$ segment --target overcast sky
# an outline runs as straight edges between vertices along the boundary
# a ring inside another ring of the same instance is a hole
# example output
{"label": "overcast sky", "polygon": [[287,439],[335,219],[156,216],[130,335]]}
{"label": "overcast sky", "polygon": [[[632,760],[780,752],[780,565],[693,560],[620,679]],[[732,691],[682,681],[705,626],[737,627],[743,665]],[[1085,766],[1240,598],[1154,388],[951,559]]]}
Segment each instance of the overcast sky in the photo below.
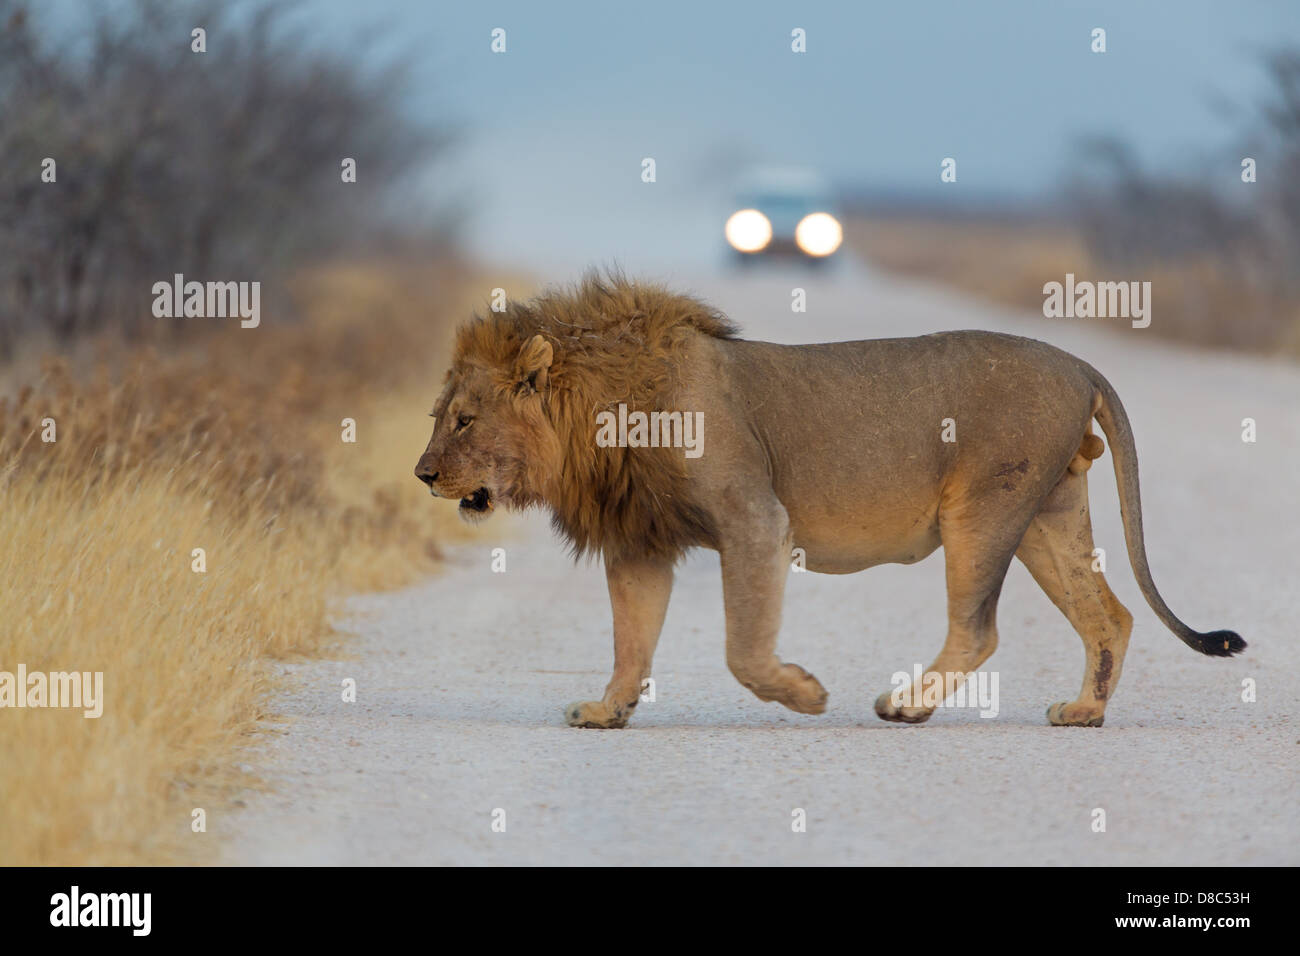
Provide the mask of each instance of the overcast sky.
{"label": "overcast sky", "polygon": [[[1064,0],[827,2],[478,3],[446,4],[416,0],[371,0],[364,15],[375,22],[400,23],[404,40],[423,51],[418,78],[435,108],[449,110],[470,125],[459,171],[481,211],[471,233],[478,248],[507,260],[548,254],[576,260],[612,253],[632,262],[672,259],[716,246],[719,218],[729,201],[729,177],[739,166],[758,161],[794,162],[815,167],[838,183],[910,193],[940,189],[939,160],[958,158],[958,188],[983,193],[1051,193],[1081,133],[1120,134],[1150,163],[1196,176],[1206,155],[1228,144],[1239,121],[1219,103],[1247,105],[1259,96],[1258,52],[1287,40],[1300,44],[1300,4],[1291,0],[1129,0],[1097,4]],[[352,0],[319,0],[345,33],[359,16]],[[658,183],[640,182],[640,161],[648,155],[656,159]],[[1092,28],[1107,29],[1107,53],[1090,52]],[[489,51],[493,27],[507,30],[507,53]],[[807,53],[790,52],[792,28],[807,30]]]}
{"label": "overcast sky", "polygon": [[[840,3],[774,0],[613,2],[439,2],[428,0],[307,0],[298,6],[312,33],[343,49],[368,49],[366,56],[407,55],[415,65],[410,109],[424,117],[452,117],[466,129],[455,163],[441,171],[433,186],[463,199],[473,213],[468,237],[477,250],[498,259],[550,265],[616,257],[633,267],[716,251],[734,172],[755,162],[797,163],[815,168],[839,184],[909,194],[956,187],[970,195],[1051,195],[1081,133],[1113,133],[1131,142],[1146,162],[1177,174],[1202,175],[1205,157],[1229,144],[1262,84],[1257,54],[1285,42],[1300,44],[1300,2],[1290,0],[1124,0],[1085,3],[1072,0],[846,0]],[[948,155],[958,160],[958,183],[946,188],[939,183],[939,162]],[[657,183],[640,182],[642,158],[656,159]],[[1094,27],[1107,30],[1107,53],[1089,51]],[[491,30],[506,30],[507,53],[491,53]],[[807,53],[791,53],[791,29],[807,33]],[[386,38],[369,48],[356,45],[365,33]]]}

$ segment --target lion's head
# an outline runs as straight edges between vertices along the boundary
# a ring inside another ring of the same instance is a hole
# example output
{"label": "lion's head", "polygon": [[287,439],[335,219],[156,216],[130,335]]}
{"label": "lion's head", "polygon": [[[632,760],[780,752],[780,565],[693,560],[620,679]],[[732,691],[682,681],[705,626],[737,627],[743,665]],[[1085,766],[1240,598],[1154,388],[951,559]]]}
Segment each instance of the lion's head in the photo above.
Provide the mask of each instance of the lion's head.
{"label": "lion's head", "polygon": [[461,516],[472,521],[486,518],[498,503],[522,507],[541,501],[558,465],[558,438],[542,407],[554,348],[540,335],[535,335],[521,347],[514,361],[504,366],[473,361],[464,356],[454,366],[431,414],[436,419],[433,434],[414,471],[435,496],[458,499]]}
{"label": "lion's head", "polygon": [[476,317],[459,329],[452,366],[433,412],[436,428],[414,472],[437,496],[459,499],[462,517],[481,520],[499,504],[514,508],[543,504],[552,510],[555,526],[570,540],[575,552],[633,548],[652,553],[676,554],[709,538],[710,529],[702,510],[690,502],[681,449],[596,447],[597,414],[623,403],[634,409],[665,410],[674,408],[678,354],[697,335],[731,338],[736,330],[726,319],[697,300],[615,275],[604,279],[592,273],[573,290],[552,290],[527,303],[512,303],[502,312]]}

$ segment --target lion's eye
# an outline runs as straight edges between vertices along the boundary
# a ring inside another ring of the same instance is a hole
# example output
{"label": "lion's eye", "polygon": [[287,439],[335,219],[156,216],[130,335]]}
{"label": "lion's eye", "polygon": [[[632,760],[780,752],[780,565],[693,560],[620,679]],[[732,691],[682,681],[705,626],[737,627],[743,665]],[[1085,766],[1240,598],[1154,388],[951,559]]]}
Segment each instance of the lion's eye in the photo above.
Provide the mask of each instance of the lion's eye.
{"label": "lion's eye", "polygon": [[457,420],[457,429],[462,430],[468,427],[474,421],[473,416],[465,415],[460,415]]}

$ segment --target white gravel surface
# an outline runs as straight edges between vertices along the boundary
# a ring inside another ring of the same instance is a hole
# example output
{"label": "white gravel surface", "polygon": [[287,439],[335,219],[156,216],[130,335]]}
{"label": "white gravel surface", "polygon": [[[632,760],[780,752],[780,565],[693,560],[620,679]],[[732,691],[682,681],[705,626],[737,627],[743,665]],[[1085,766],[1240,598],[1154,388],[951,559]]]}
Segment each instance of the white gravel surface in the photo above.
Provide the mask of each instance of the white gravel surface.
{"label": "white gravel surface", "polygon": [[[563,705],[601,696],[612,660],[608,598],[599,566],[573,565],[541,516],[488,521],[478,543],[452,552],[445,574],[403,592],[351,598],[342,627],[355,634],[346,659],[294,666],[294,690],[279,703],[291,720],[263,752],[271,792],[247,795],[248,807],[215,827],[233,864],[1297,864],[1300,829],[1296,675],[1300,673],[1300,516],[1300,369],[1171,345],[1115,320],[1049,320],[966,302],[946,292],[845,267],[822,277],[796,272],[669,281],[706,297],[741,323],[749,337],[795,342],[917,334],[951,328],[989,328],[1035,336],[1071,350],[1100,368],[1123,397],[1137,435],[1149,553],[1157,583],[1174,610],[1196,628],[1236,628],[1251,646],[1228,661],[1197,656],[1164,628],[1144,604],[1127,567],[1109,453],[1090,471],[1095,537],[1108,554],[1108,581],[1137,619],[1123,674],[1102,729],[1048,727],[1046,705],[1075,697],[1082,678],[1083,644],[1016,561],[1000,601],[1000,647],[986,667],[999,675],[1000,713],[990,720],[969,709],[940,709],[925,726],[885,724],[871,710],[894,672],[929,662],[942,643],[945,626],[942,554],[911,567],[885,566],[849,576],[791,575],[779,654],[815,673],[831,695],[827,714],[806,717],[754,699],[725,669],[719,563],[713,553],[698,552],[681,567],[656,661],[657,701],[641,705],[626,731],[575,730],[563,725]],[[790,313],[793,286],[808,289],[808,313]],[[1258,422],[1258,442],[1242,443],[1241,420]],[[506,548],[506,573],[491,572],[491,550]],[[345,677],[357,679],[357,703],[340,700]],[[1255,680],[1257,702],[1242,702],[1242,681]],[[806,832],[792,832],[795,809],[806,812]],[[1096,808],[1105,810],[1105,832],[1093,832]],[[505,811],[504,833],[491,826],[497,808]]]}

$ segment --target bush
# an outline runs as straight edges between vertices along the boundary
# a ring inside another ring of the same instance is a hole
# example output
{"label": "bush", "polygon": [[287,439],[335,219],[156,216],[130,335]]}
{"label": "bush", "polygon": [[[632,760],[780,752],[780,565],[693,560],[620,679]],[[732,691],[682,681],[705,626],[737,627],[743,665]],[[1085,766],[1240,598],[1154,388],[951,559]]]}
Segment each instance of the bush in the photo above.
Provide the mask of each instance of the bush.
{"label": "bush", "polygon": [[[182,3],[136,0],[118,17],[86,11],[85,50],[36,30],[21,0],[0,0],[0,243],[0,358],[24,332],[43,328],[62,339],[111,323],[135,331],[151,320],[152,284],[179,272],[199,280],[269,280],[308,259],[382,228],[394,193],[408,175],[440,153],[443,137],[414,127],[396,108],[402,73],[393,67],[366,74],[352,63],[306,46],[298,23],[290,34],[272,3]],[[341,160],[357,160],[357,183],[342,183]],[[191,29],[206,29],[207,53],[191,51]],[[45,158],[55,160],[56,183],[41,181]]]}
{"label": "bush", "polygon": [[[1268,350],[1296,351],[1300,346],[1300,50],[1280,50],[1263,60],[1270,92],[1252,118],[1238,151],[1204,164],[1213,172],[1198,181],[1180,181],[1142,169],[1125,143],[1109,137],[1084,142],[1070,183],[1075,217],[1091,260],[1102,269],[1140,271],[1148,278],[1161,279],[1162,311],[1175,319],[1162,330],[1204,342]],[[1257,161],[1257,182],[1246,184],[1240,180],[1240,161],[1247,156]]]}

